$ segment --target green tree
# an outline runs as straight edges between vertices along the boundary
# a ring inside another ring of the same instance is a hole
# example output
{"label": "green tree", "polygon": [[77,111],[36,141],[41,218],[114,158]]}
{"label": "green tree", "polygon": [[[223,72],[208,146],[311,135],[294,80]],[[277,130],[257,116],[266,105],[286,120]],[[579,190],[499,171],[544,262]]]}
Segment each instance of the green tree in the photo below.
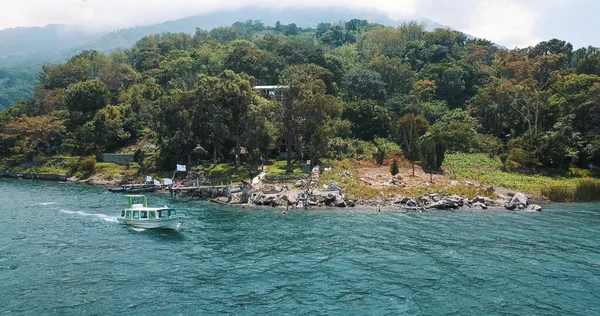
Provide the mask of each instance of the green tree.
{"label": "green tree", "polygon": [[411,162],[413,171],[413,177],[415,174],[414,167],[414,163],[420,159],[419,153],[420,153],[419,147],[420,143],[419,138],[427,132],[429,125],[426,119],[421,115],[415,115],[411,113],[400,118],[398,125],[398,133],[397,138],[404,156]]}
{"label": "green tree", "polygon": [[346,101],[369,100],[383,100],[386,95],[385,83],[382,79],[380,74],[374,71],[363,69],[354,69],[345,74],[343,84],[345,93],[344,93]]}
{"label": "green tree", "polygon": [[228,109],[231,114],[231,120],[229,125],[229,129],[233,134],[235,145],[234,149],[236,165],[238,168],[240,165],[240,150],[242,137],[246,130],[246,126],[248,119],[248,112],[253,100],[253,91],[250,77],[237,75],[232,70],[227,70],[220,75],[218,96],[224,107]]}
{"label": "green tree", "polygon": [[435,171],[439,171],[443,163],[445,157],[446,147],[445,142],[442,136],[437,133],[433,133],[429,132],[420,137],[419,142],[419,156],[423,169],[430,174],[430,182],[433,183],[432,174]]}
{"label": "green tree", "polygon": [[86,118],[91,118],[95,113],[95,112],[109,104],[111,100],[111,94],[106,84],[95,80],[90,80],[88,81],[80,82],[70,85],[65,92],[64,100],[67,108],[70,112],[81,113]]}
{"label": "green tree", "polygon": [[386,108],[379,106],[375,101],[368,100],[364,101],[358,101],[349,103],[344,109],[342,116],[342,118],[352,122],[352,130],[353,136],[365,140],[371,141],[377,137],[384,138],[388,137],[391,124],[391,118],[389,112]]}
{"label": "green tree", "polygon": [[[291,173],[291,161],[294,148],[298,151],[299,156],[302,157],[302,144],[301,139],[306,139],[305,143],[308,147],[311,154],[311,162],[316,163],[322,151],[322,144],[326,144],[327,137],[324,126],[328,121],[341,115],[342,106],[335,97],[326,94],[327,88],[322,76],[328,72],[321,67],[314,65],[305,65],[303,66],[291,66],[286,69],[281,80],[282,85],[286,86],[285,93],[278,120],[281,133],[285,141],[287,153],[287,169]],[[311,143],[310,139],[317,130],[317,134]]]}
{"label": "green tree", "polygon": [[17,153],[23,153],[27,158],[31,159],[34,155],[51,153],[53,146],[58,137],[66,130],[63,121],[59,120],[51,115],[46,115],[31,117],[23,115],[18,118],[14,121],[8,122],[4,127],[4,137],[14,138],[16,141],[16,146],[12,149]]}
{"label": "green tree", "polygon": [[383,165],[385,160],[386,159],[388,154],[393,150],[397,149],[397,145],[394,143],[386,139],[382,138],[375,138],[374,142],[376,147],[375,156],[376,161],[379,165]]}

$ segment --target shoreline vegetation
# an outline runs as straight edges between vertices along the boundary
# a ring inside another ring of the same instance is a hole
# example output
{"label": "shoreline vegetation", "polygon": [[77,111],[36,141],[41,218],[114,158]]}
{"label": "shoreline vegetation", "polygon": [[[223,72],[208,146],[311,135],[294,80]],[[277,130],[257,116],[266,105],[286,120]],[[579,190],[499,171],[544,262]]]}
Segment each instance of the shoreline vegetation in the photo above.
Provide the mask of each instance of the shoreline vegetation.
{"label": "shoreline vegetation", "polygon": [[[242,186],[226,202],[296,206],[300,197],[308,197],[300,204],[321,205],[387,205],[417,209],[504,205],[511,209],[526,209],[523,198],[561,202],[590,201],[600,199],[600,49],[591,47],[574,50],[571,44],[555,38],[524,49],[502,50],[488,40],[470,39],[461,32],[446,29],[428,30],[416,21],[392,28],[355,19],[346,22],[322,23],[313,28],[299,28],[295,24],[268,26],[252,20],[207,31],[199,29],[194,35],[181,33],[146,36],[132,47],[106,55],[96,51],[83,51],[60,65],[44,65],[34,96],[0,112],[0,171],[12,172],[4,175],[37,178],[41,173],[68,177],[71,182],[112,185],[144,183],[147,176],[202,186],[254,182],[251,193]],[[128,155],[131,159],[119,164],[103,161],[105,155]],[[197,189],[189,197],[215,194]]]}
{"label": "shoreline vegetation", "polygon": [[[580,202],[597,201],[600,181],[585,171],[574,169],[562,174],[527,174],[503,170],[500,160],[484,154],[447,154],[442,172],[430,176],[418,164],[415,176],[412,176],[412,165],[398,153],[391,153],[380,167],[374,159],[354,160],[324,160],[322,170],[309,191],[305,189],[312,178],[301,170],[302,162],[294,161],[293,173],[286,173],[286,161],[269,161],[264,169],[265,173],[252,188],[252,195],[247,202],[242,203],[240,193],[234,194],[232,198],[218,197],[210,200],[217,203],[247,207],[274,206],[284,209],[295,209],[299,206],[298,195],[310,191],[314,197],[312,203],[306,203],[311,209],[323,207],[355,207],[373,210],[399,209],[417,211],[432,209],[455,209],[462,208],[479,210],[505,208],[516,194],[522,192],[528,202],[523,204],[545,205],[549,202]],[[110,186],[126,184],[142,183],[146,175],[137,163],[124,165],[96,162],[94,157],[58,157],[41,159],[37,157],[37,167],[27,163],[10,169],[11,177],[41,180],[67,181],[77,183]],[[194,174],[210,180],[205,185],[231,184],[235,188],[241,181],[249,182],[260,173],[260,169],[250,170],[246,164],[238,168],[231,162],[205,168],[201,166],[192,168]],[[392,177],[389,171],[395,160],[397,167],[396,175]],[[150,173],[157,180],[168,173]],[[156,191],[169,194],[168,188]],[[535,205],[530,211],[541,211]],[[183,181],[186,177],[180,177],[174,181]],[[527,207],[521,207],[522,211],[528,211]],[[0,177],[9,175],[1,172]]]}

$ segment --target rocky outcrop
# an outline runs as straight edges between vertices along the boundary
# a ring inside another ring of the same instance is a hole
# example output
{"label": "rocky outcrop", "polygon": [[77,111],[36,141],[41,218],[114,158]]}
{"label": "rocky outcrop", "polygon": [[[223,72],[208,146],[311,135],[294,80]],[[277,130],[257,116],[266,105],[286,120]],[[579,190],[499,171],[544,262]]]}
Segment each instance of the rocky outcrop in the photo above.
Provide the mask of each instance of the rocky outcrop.
{"label": "rocky outcrop", "polygon": [[526,209],[528,204],[528,200],[526,196],[522,193],[515,193],[513,197],[505,204],[505,208],[509,210],[515,210],[517,209],[522,210]]}
{"label": "rocky outcrop", "polygon": [[528,212],[540,212],[542,211],[542,207],[539,205],[535,204],[531,204],[523,211]]}

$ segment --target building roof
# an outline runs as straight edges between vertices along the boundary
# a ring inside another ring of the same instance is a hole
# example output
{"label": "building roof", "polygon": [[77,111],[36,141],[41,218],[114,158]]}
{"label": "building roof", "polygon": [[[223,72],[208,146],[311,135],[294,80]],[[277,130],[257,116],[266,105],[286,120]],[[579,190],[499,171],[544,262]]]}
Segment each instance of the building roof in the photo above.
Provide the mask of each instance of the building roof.
{"label": "building roof", "polygon": [[257,90],[272,90],[283,89],[287,89],[288,87],[289,86],[275,85],[265,85],[261,86],[254,86],[253,88]]}

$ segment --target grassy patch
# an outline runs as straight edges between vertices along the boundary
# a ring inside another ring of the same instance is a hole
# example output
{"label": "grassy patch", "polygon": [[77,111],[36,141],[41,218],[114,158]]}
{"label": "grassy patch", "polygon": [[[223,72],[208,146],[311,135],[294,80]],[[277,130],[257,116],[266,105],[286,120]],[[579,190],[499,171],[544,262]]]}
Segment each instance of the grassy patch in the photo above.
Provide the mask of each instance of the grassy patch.
{"label": "grassy patch", "polygon": [[542,191],[543,195],[556,202],[583,202],[600,201],[600,180],[596,179],[583,179],[571,184],[556,184],[545,187]]}
{"label": "grassy patch", "polygon": [[[516,172],[506,172],[501,169],[502,164],[498,157],[491,158],[486,154],[447,154],[444,163],[444,168],[451,177],[461,180],[475,180],[487,185],[499,186],[514,189],[526,193],[538,195],[543,194],[543,195],[550,194],[548,197],[554,196],[560,200],[563,199],[558,192],[560,187],[575,187],[580,180],[589,177],[591,173],[577,169],[566,172],[550,171],[533,174],[527,174]],[[549,188],[555,188],[553,194]]]}
{"label": "grassy patch", "polygon": [[[271,163],[266,166],[267,170],[266,173],[273,175],[283,175],[287,174],[287,160],[281,160],[279,161],[275,161]],[[304,163],[303,161],[292,161],[292,171],[291,175],[296,176],[307,175],[302,172],[301,167]]]}
{"label": "grassy patch", "polygon": [[238,168],[234,164],[224,163],[205,169],[205,173],[208,178],[213,179],[216,184],[223,183],[238,182],[243,180],[247,181],[251,180],[254,176],[258,175],[258,170],[253,168],[249,165],[244,165]]}
{"label": "grassy patch", "polygon": [[127,168],[124,166],[112,163],[103,162],[99,162],[95,164],[95,176],[108,181],[124,179],[131,179],[136,177],[139,167],[136,163],[131,163],[129,167]]}

